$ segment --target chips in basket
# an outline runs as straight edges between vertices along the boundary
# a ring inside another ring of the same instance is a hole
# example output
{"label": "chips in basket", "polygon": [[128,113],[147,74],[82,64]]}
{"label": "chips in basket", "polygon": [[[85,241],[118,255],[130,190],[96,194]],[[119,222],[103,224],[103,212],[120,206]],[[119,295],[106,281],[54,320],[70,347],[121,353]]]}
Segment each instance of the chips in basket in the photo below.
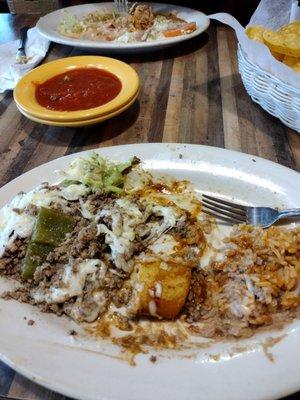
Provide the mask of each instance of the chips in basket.
{"label": "chips in basket", "polygon": [[289,24],[282,26],[279,30],[275,32],[260,25],[247,27],[245,32],[249,38],[263,43],[268,46],[272,54],[277,60],[282,62],[292,68],[297,72],[300,72],[300,21],[296,21]]}
{"label": "chips in basket", "polygon": [[288,32],[275,32],[267,30],[263,32],[263,38],[265,43],[271,50],[281,54],[288,55],[295,57],[300,57],[300,37],[296,33]]}
{"label": "chips in basket", "polygon": [[283,64],[284,63],[292,68],[297,72],[300,72],[300,58],[298,58],[290,56],[285,56],[283,60]]}
{"label": "chips in basket", "polygon": [[251,26],[247,27],[245,32],[250,39],[258,41],[264,43],[263,34],[266,28],[260,25],[255,25],[257,26]]}
{"label": "chips in basket", "polygon": [[278,31],[279,32],[291,33],[295,33],[299,35],[300,35],[300,21],[296,21],[286,25],[282,26]]}

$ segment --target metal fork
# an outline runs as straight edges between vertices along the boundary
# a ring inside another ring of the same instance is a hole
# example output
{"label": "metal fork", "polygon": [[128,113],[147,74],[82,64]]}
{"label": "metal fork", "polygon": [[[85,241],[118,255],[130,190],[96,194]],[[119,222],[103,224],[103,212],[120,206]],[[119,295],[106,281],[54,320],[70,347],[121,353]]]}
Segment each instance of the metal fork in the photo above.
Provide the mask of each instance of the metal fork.
{"label": "metal fork", "polygon": [[129,12],[129,4],[128,0],[114,0],[114,2],[116,5],[118,12],[122,12],[127,13]]}
{"label": "metal fork", "polygon": [[292,209],[288,209],[280,211],[269,207],[251,207],[238,204],[215,197],[203,194],[202,197],[203,211],[216,217],[224,220],[232,224],[238,224],[245,223],[266,228],[272,226],[277,220],[293,217],[300,217],[300,208]]}

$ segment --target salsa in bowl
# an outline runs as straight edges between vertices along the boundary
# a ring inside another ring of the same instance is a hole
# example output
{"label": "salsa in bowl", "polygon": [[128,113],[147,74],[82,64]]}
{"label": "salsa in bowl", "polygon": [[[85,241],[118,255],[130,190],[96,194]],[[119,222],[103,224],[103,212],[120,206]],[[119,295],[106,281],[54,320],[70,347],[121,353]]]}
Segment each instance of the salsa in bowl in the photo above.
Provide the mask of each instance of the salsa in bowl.
{"label": "salsa in bowl", "polygon": [[94,56],[80,56],[61,59],[40,66],[31,71],[20,80],[14,91],[14,98],[19,108],[32,116],[48,120],[71,121],[90,119],[116,111],[131,101],[136,95],[139,89],[139,78],[135,70],[127,64],[118,60],[106,57]]}

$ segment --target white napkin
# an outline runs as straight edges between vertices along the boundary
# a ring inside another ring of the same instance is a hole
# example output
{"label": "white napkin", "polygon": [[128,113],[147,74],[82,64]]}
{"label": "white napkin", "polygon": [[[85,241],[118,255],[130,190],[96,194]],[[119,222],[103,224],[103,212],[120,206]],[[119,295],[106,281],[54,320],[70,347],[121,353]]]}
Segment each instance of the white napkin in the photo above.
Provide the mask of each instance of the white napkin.
{"label": "white napkin", "polygon": [[36,28],[32,28],[28,31],[28,35],[26,43],[26,55],[29,59],[26,64],[20,64],[16,63],[15,58],[19,43],[19,40],[17,40],[0,45],[0,93],[8,89],[13,89],[20,78],[37,65],[45,56],[49,47],[50,41],[39,34]]}
{"label": "white napkin", "polygon": [[[300,74],[284,64],[275,59],[270,52],[267,46],[259,42],[249,39],[240,23],[231,15],[224,13],[209,15],[210,19],[215,19],[230,26],[235,30],[239,43],[246,54],[249,61],[261,67],[264,71],[268,72],[279,79],[296,88],[300,89]],[[295,20],[300,19],[300,9],[298,6],[298,2],[294,0],[261,0],[260,4],[250,20],[250,25],[262,25],[272,29],[276,29],[283,25]]]}
{"label": "white napkin", "polygon": [[249,21],[249,25],[263,25],[268,28],[276,30],[281,26],[290,22],[300,19],[300,9],[298,5],[298,1],[294,0],[261,0],[257,8]]}

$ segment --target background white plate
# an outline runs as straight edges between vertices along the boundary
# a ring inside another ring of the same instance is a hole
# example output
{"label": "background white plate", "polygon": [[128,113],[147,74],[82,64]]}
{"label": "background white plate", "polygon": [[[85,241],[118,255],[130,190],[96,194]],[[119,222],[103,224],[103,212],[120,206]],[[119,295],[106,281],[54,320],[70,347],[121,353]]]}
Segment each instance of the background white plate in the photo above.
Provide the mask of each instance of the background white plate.
{"label": "background white plate", "polygon": [[97,10],[115,8],[114,2],[109,3],[87,4],[69,7],[55,11],[39,19],[37,27],[41,34],[53,42],[91,50],[101,50],[102,52],[121,53],[135,53],[143,51],[151,51],[170,46],[197,36],[208,28],[210,20],[206,15],[198,11],[188,8],[175,5],[171,5],[156,3],[146,3],[152,6],[155,11],[168,13],[174,11],[178,13],[178,16],[189,22],[196,22],[198,27],[197,30],[190,34],[151,42],[129,43],[124,43],[101,41],[94,41],[90,40],[69,38],[60,34],[57,30],[58,25],[63,16],[65,10],[74,15],[80,17]]}
{"label": "background white plate", "polygon": [[[158,357],[158,363],[152,364],[149,360],[149,355],[138,355],[136,367],[130,367],[126,362],[102,354],[118,355],[118,350],[108,343],[86,337],[73,337],[67,334],[70,329],[78,329],[77,325],[66,318],[59,318],[54,315],[40,313],[29,305],[0,300],[0,355],[2,360],[27,377],[51,389],[81,400],[151,400],[155,399],[190,400],[200,399],[211,400],[253,400],[278,398],[300,389],[300,320],[288,325],[284,330],[258,334],[252,339],[214,344],[209,348],[195,351],[195,357],[190,359],[181,358],[174,354],[170,358]],[[186,178],[194,182],[198,190],[216,194],[221,193],[227,197],[251,204],[284,207],[300,207],[300,174],[269,161],[241,153],[206,146],[166,144],[138,144],[99,149],[100,154],[115,160],[123,161],[134,155],[139,156],[144,162],[145,167],[156,173],[171,174],[179,178]],[[0,207],[21,190],[28,191],[43,181],[56,182],[54,170],[63,168],[79,154],[74,154],[48,163],[26,173],[0,189]],[[285,337],[269,350],[274,356],[274,363],[267,358],[262,346],[267,337],[279,338],[286,333]],[[33,326],[28,326],[23,316],[36,321]],[[8,285],[3,278],[0,282],[1,291]],[[219,361],[210,356],[220,356]]]}

